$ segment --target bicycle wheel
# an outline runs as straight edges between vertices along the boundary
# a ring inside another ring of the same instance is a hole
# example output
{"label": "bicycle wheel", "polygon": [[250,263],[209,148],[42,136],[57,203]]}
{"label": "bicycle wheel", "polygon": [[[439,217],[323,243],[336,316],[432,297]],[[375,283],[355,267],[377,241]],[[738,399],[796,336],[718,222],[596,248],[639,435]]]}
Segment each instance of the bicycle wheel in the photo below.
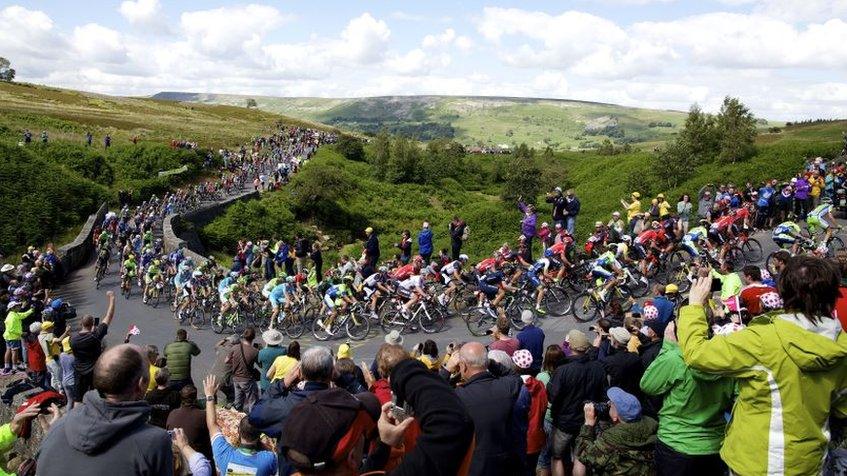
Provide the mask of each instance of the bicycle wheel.
{"label": "bicycle wheel", "polygon": [[195,305],[189,317],[189,324],[192,328],[197,329],[202,329],[205,325],[205,313],[202,307],[198,305]]}
{"label": "bicycle wheel", "polygon": [[[488,330],[496,324],[497,317],[494,311],[490,307],[478,306],[468,310],[469,317],[467,324],[468,329],[471,334],[478,337],[486,335]],[[475,318],[470,318],[470,316],[475,316]]]}
{"label": "bicycle wheel", "polygon": [[[649,280],[645,277],[636,269],[629,269],[630,276],[628,278],[626,283],[629,287],[634,297],[639,298],[645,296],[649,290]],[[671,262],[673,262],[673,255],[671,258]]]}
{"label": "bicycle wheel", "polygon": [[448,303],[448,309],[451,314],[460,314],[473,305],[475,298],[473,289],[467,286],[462,286],[451,295],[451,299]]}
{"label": "bicycle wheel", "polygon": [[438,332],[442,330],[444,325],[444,316],[441,310],[434,308],[424,308],[419,314],[418,321],[421,328],[424,332],[429,334]]}
{"label": "bicycle wheel", "polygon": [[211,326],[214,333],[219,334],[223,333],[227,326],[225,317],[219,314],[213,315],[210,320]]}
{"label": "bicycle wheel", "polygon": [[320,319],[315,319],[313,322],[311,327],[313,336],[320,341],[325,341],[329,339],[332,335],[332,334],[326,330],[323,326],[319,324]]}
{"label": "bicycle wheel", "polygon": [[575,319],[581,322],[587,322],[595,320],[599,316],[598,303],[590,293],[582,293],[575,298],[573,303],[572,312]]}
{"label": "bicycle wheel", "polygon": [[753,238],[749,238],[741,245],[741,250],[747,263],[758,263],[763,257],[763,248],[760,242]]}
{"label": "bicycle wheel", "polygon": [[534,311],[534,302],[527,296],[522,294],[511,302],[506,309],[506,315],[510,320],[511,326],[518,330],[522,330],[526,325],[521,319],[522,311],[527,310]]}
{"label": "bicycle wheel", "polygon": [[288,313],[282,323],[282,331],[291,339],[296,339],[302,336],[306,328],[303,318],[298,314],[292,313]]}
{"label": "bicycle wheel", "polygon": [[568,294],[558,287],[552,287],[546,291],[542,300],[542,304],[548,313],[555,316],[562,316],[568,314],[571,310],[573,302],[572,298]]}
{"label": "bicycle wheel", "polygon": [[845,251],[845,245],[843,241],[840,237],[833,237],[829,242],[828,246],[827,257],[833,258],[840,252]]}
{"label": "bicycle wheel", "polygon": [[351,310],[345,324],[345,331],[350,339],[359,341],[365,339],[368,335],[370,328],[370,321],[366,316],[357,313],[353,310]]}
{"label": "bicycle wheel", "polygon": [[159,304],[161,296],[161,292],[158,288],[154,288],[152,295],[148,300],[148,304],[150,304],[152,308],[157,308]]}
{"label": "bicycle wheel", "polygon": [[743,253],[741,249],[737,247],[731,247],[727,252],[724,259],[728,262],[729,268],[733,271],[738,271],[746,265],[746,261]]}

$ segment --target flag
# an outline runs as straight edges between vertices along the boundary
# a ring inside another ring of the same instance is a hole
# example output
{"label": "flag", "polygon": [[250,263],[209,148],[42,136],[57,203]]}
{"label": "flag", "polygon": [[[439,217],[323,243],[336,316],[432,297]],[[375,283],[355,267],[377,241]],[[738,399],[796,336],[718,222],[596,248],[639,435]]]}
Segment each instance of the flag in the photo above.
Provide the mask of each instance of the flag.
{"label": "flag", "polygon": [[140,335],[141,332],[139,328],[135,325],[131,325],[128,331],[128,334],[133,336]]}

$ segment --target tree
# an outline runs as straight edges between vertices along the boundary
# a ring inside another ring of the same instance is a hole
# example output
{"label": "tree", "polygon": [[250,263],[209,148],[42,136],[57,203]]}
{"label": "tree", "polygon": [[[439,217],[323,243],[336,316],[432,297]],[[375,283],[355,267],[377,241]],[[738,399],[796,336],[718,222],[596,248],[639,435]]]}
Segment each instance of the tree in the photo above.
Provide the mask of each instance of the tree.
{"label": "tree", "polygon": [[341,135],[336,145],[337,150],[349,160],[358,161],[365,161],[365,155],[364,148],[361,141],[354,137],[347,135]]}
{"label": "tree", "polygon": [[652,159],[653,163],[651,168],[655,177],[661,183],[661,189],[669,189],[674,188],[692,176],[695,170],[695,164],[688,157],[688,150],[686,144],[678,140],[674,140],[667,143],[658,149]]}
{"label": "tree", "polygon": [[416,142],[404,137],[399,137],[394,140],[391,149],[391,153],[386,169],[386,179],[391,182],[396,183],[406,183],[417,182],[420,176],[418,168],[420,161],[420,151]]}
{"label": "tree", "polygon": [[10,65],[11,64],[9,60],[3,57],[0,57],[0,81],[11,82],[14,80],[16,72],[15,69],[11,68]]}
{"label": "tree", "polygon": [[246,101],[246,107],[249,108],[255,108],[257,107],[257,103],[255,99],[251,98],[248,98]]}
{"label": "tree", "polygon": [[754,155],[755,151],[754,141],[757,133],[756,128],[756,120],[752,113],[738,99],[726,96],[717,119],[716,125],[719,137],[719,161],[723,163],[734,163],[746,160]]}
{"label": "tree", "polygon": [[386,175],[386,169],[390,160],[391,154],[391,140],[386,130],[383,129],[378,133],[373,142],[373,153],[371,161],[375,168],[378,178],[384,179]]}
{"label": "tree", "polygon": [[534,204],[541,189],[541,169],[536,161],[535,150],[529,148],[525,143],[521,143],[512,156],[506,174],[505,184],[501,195],[504,201],[509,202],[513,202],[522,196],[527,203]]}
{"label": "tree", "polygon": [[682,130],[680,132],[678,139],[684,149],[684,155],[697,164],[704,163],[713,160],[718,155],[719,149],[719,139],[714,117],[703,112],[697,104],[693,104],[690,109]]}

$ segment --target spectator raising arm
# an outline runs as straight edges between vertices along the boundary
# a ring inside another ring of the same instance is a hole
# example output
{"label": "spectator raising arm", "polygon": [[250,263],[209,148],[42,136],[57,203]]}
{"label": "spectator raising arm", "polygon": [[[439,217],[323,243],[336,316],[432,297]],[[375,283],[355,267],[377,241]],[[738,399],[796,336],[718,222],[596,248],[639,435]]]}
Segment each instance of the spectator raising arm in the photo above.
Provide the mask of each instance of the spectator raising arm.
{"label": "spectator raising arm", "polygon": [[206,422],[209,434],[212,439],[221,431],[217,423],[216,410],[216,395],[218,387],[215,375],[208,375],[203,382],[203,386],[206,397],[205,409],[206,407]]}
{"label": "spectator raising arm", "polygon": [[110,325],[114,317],[115,309],[115,296],[114,291],[106,291],[106,293],[108,300],[108,305],[107,310],[101,322],[107,325]]}

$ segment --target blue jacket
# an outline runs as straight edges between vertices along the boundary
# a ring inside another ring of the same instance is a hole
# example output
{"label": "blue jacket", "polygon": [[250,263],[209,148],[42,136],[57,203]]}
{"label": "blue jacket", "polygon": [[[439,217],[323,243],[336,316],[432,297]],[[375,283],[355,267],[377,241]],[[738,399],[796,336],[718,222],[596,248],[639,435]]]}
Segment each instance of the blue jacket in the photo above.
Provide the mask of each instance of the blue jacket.
{"label": "blue jacket", "polygon": [[431,254],[433,251],[433,245],[432,241],[433,235],[431,230],[427,228],[420,231],[418,235],[418,239],[419,253],[423,255],[426,254]]}
{"label": "blue jacket", "polygon": [[544,345],[545,335],[542,329],[534,325],[530,324],[518,333],[516,337],[520,344],[519,348],[529,350],[533,357],[533,361],[530,369],[535,370],[540,370],[542,364],[544,349]]}

